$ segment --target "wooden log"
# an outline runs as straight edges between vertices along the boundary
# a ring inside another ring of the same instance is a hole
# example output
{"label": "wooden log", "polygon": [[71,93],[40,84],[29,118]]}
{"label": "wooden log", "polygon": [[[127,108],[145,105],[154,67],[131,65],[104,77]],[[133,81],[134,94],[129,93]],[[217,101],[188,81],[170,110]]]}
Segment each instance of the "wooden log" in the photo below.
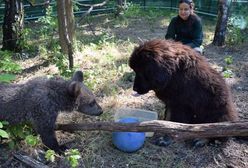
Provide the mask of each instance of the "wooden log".
{"label": "wooden log", "polygon": [[60,124],[56,125],[56,130],[62,130],[71,132],[76,131],[92,131],[96,130],[111,131],[118,131],[139,132],[158,132],[166,134],[170,136],[176,140],[181,140],[197,138],[223,137],[240,136],[248,136],[248,121],[228,122],[213,123],[201,124],[186,124],[167,121],[157,120],[148,121],[137,123],[126,124],[122,123],[106,122],[100,122],[80,124]]}
{"label": "wooden log", "polygon": [[14,153],[14,158],[23,163],[27,165],[32,168],[49,168],[49,167],[38,161],[26,155],[20,154],[21,153],[16,153],[15,155]]}

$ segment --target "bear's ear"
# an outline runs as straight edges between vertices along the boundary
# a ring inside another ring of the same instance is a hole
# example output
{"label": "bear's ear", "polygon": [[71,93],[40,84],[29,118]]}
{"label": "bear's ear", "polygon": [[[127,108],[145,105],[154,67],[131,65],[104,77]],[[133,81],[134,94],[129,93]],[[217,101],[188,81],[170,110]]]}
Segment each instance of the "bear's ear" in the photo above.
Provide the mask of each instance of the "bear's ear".
{"label": "bear's ear", "polygon": [[83,72],[81,71],[76,71],[73,76],[72,79],[72,81],[76,81],[81,82],[83,81]]}
{"label": "bear's ear", "polygon": [[81,86],[79,82],[74,81],[72,82],[71,82],[68,88],[68,91],[71,96],[75,97],[79,96],[79,95],[81,92]]}

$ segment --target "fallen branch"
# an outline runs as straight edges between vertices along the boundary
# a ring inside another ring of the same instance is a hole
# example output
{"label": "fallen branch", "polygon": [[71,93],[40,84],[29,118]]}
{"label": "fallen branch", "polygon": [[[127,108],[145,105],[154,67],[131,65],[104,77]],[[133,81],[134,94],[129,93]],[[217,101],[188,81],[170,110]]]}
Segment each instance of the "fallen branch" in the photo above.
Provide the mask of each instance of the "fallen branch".
{"label": "fallen branch", "polygon": [[71,132],[76,131],[91,131],[95,130],[114,131],[119,131],[142,132],[157,132],[164,133],[172,137],[173,139],[178,140],[198,138],[220,137],[241,136],[248,136],[248,121],[230,122],[213,123],[203,124],[186,124],[167,121],[155,120],[149,121],[139,123],[125,124],[123,123],[105,122],[88,123],[82,124],[58,124],[56,127],[57,130],[62,130]]}
{"label": "fallen branch", "polygon": [[35,168],[47,168],[49,167],[40,162],[26,155],[20,154],[21,153],[16,153],[15,155],[14,153],[14,158],[23,163],[24,163],[30,167]]}

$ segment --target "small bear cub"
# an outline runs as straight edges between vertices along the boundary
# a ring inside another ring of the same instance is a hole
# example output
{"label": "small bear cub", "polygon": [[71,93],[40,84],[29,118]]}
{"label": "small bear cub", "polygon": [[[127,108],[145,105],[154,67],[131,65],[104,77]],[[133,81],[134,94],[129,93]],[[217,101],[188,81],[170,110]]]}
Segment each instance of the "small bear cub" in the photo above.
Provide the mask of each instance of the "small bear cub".
{"label": "small bear cub", "polygon": [[91,91],[84,85],[83,80],[83,74],[80,70],[74,73],[74,74],[71,80],[64,80],[63,78],[57,77],[52,78],[40,77],[30,80],[24,84],[0,84],[0,121],[8,121],[11,125],[20,123],[27,122],[31,123],[33,127],[40,136],[42,141],[45,146],[59,153],[66,149],[59,145],[56,138],[55,133],[55,124],[59,111],[66,111],[71,112],[75,110],[76,111],[89,115],[93,115],[98,116],[102,114],[103,110],[96,101],[95,97]]}

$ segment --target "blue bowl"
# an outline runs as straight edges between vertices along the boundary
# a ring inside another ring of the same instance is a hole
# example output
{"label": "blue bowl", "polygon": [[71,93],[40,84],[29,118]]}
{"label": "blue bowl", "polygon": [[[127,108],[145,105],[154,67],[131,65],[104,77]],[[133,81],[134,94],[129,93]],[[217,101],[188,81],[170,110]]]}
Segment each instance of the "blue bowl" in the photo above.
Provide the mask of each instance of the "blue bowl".
{"label": "blue bowl", "polygon": [[[134,152],[141,148],[143,145],[145,141],[145,133],[143,132],[113,132],[112,135],[112,140],[114,145],[120,150],[124,152]],[[117,122],[124,123],[135,123],[139,122],[139,120],[135,118],[124,118],[120,120]]]}

